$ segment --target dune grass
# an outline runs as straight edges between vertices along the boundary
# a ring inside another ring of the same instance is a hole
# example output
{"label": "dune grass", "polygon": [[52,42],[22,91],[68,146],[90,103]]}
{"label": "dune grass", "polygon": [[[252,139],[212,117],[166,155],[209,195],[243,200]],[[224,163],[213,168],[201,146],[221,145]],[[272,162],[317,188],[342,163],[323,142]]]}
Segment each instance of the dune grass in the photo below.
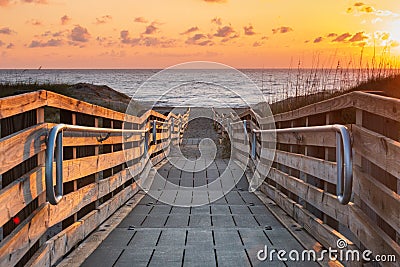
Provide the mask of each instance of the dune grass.
{"label": "dune grass", "polygon": [[271,109],[274,115],[275,114],[281,113],[293,110],[312,104],[354,91],[358,91],[373,92],[382,95],[390,97],[400,98],[400,75],[393,75],[393,76],[370,79],[370,80],[361,82],[356,86],[341,90],[332,90],[295,96],[284,99],[270,104]]}
{"label": "dune grass", "polygon": [[0,97],[4,97],[14,95],[30,92],[40,90],[45,90],[52,91],[57,93],[64,94],[71,85],[67,84],[50,84],[28,83],[6,83],[4,84],[0,84]]}

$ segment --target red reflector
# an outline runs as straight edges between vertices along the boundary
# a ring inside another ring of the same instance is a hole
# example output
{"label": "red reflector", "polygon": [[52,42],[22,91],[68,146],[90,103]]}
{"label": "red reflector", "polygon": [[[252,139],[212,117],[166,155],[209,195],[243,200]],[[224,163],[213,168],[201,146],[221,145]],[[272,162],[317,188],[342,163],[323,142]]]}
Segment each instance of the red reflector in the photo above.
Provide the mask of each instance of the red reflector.
{"label": "red reflector", "polygon": [[13,220],[13,222],[17,225],[21,222],[19,217],[14,217]]}

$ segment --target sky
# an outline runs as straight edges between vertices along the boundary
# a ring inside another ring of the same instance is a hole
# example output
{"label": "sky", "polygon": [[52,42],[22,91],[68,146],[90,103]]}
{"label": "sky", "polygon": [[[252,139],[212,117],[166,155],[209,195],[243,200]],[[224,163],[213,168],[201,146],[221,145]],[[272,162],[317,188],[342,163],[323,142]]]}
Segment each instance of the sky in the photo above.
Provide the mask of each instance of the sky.
{"label": "sky", "polygon": [[53,68],[97,68],[102,69],[125,68],[162,68],[189,61],[215,61],[239,68],[296,68],[300,66],[306,68],[337,68],[338,62],[342,66],[357,68],[361,64],[365,67],[373,56],[383,56],[394,61],[400,54],[400,4],[392,0],[368,1],[327,0],[323,1],[309,0],[245,0],[110,0],[0,0],[0,69]]}

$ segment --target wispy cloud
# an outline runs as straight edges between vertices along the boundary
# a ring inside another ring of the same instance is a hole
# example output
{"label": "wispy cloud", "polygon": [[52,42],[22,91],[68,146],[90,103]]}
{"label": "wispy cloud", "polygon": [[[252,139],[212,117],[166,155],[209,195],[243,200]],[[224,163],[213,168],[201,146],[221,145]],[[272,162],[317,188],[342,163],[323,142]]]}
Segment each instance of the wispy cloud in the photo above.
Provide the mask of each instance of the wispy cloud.
{"label": "wispy cloud", "polygon": [[144,36],[142,35],[136,38],[131,38],[128,30],[121,30],[120,35],[121,43],[126,44],[133,46],[161,47],[165,48],[170,47],[172,47],[176,45],[176,41],[173,39],[171,39],[163,37],[158,37]]}
{"label": "wispy cloud", "polygon": [[91,36],[87,29],[79,25],[76,25],[72,30],[70,35],[70,39],[75,42],[88,42]]}
{"label": "wispy cloud", "polygon": [[192,27],[181,33],[179,34],[184,35],[189,34],[199,30],[200,29],[196,26],[195,26],[193,27]]}
{"label": "wispy cloud", "polygon": [[333,33],[326,35],[329,37],[336,37],[331,41],[333,42],[352,43],[356,43],[364,41],[368,39],[369,37],[364,33],[366,32],[358,32],[354,34],[348,33],[349,32],[338,35],[334,33]]}
{"label": "wispy cloud", "polygon": [[25,3],[44,4],[48,4],[48,1],[46,0],[20,0],[16,1],[6,0],[0,0],[0,7],[5,7],[13,4],[20,3]]}
{"label": "wispy cloud", "polygon": [[356,42],[365,41],[363,40],[368,39],[368,35],[367,37],[364,32],[359,32],[355,34],[349,39],[349,42]]}
{"label": "wispy cloud", "polygon": [[269,39],[267,36],[262,36],[261,39],[253,43],[253,47],[259,47],[263,45],[264,45],[265,41]]}
{"label": "wispy cloud", "polygon": [[65,33],[69,31],[59,31],[55,32],[47,31],[40,35],[42,37],[60,37],[64,36]]}
{"label": "wispy cloud", "polygon": [[334,39],[333,38],[332,42],[342,42],[346,41],[346,39],[352,36],[350,33],[344,33],[338,36]]}
{"label": "wispy cloud", "polygon": [[208,3],[225,3],[228,1],[226,0],[201,0]]}
{"label": "wispy cloud", "polygon": [[65,15],[60,18],[61,22],[62,25],[66,25],[67,24],[72,20],[69,16]]}
{"label": "wispy cloud", "polygon": [[62,45],[63,43],[64,42],[60,39],[51,39],[49,40],[44,42],[42,41],[33,40],[28,47],[31,48],[49,47],[57,47]]}
{"label": "wispy cloud", "polygon": [[381,10],[374,7],[370,5],[368,5],[362,2],[357,2],[352,6],[347,8],[346,12],[350,14],[358,15],[363,14],[372,14],[376,16],[385,17],[399,17],[400,15],[396,13],[389,10]]}
{"label": "wispy cloud", "polygon": [[41,26],[43,25],[42,21],[36,19],[32,19],[27,21],[26,22],[26,23],[31,25],[34,26]]}
{"label": "wispy cloud", "polygon": [[21,2],[28,3],[43,4],[48,4],[48,1],[46,0],[21,0]]}
{"label": "wispy cloud", "polygon": [[222,19],[218,17],[216,17],[212,19],[211,22],[212,23],[213,23],[220,26],[221,24],[222,26]]}
{"label": "wispy cloud", "polygon": [[100,25],[98,24],[103,24],[107,23],[112,20],[112,16],[110,15],[104,15],[104,16],[96,18],[96,20],[95,24]]}
{"label": "wispy cloud", "polygon": [[2,27],[4,28],[0,28],[0,34],[10,35],[15,33],[17,33],[8,27]]}
{"label": "wispy cloud", "polygon": [[227,37],[233,33],[235,33],[235,30],[229,25],[230,26],[226,26],[218,28],[217,32],[213,35],[215,36],[218,37]]}
{"label": "wispy cloud", "polygon": [[15,47],[16,46],[12,43],[9,43],[6,48],[7,49],[11,49]]}
{"label": "wispy cloud", "polygon": [[143,17],[136,17],[134,20],[134,22],[141,23],[148,23],[148,20]]}
{"label": "wispy cloud", "polygon": [[158,27],[157,27],[155,22],[151,23],[153,24],[148,25],[143,33],[143,34],[150,35],[156,33],[158,31]]}
{"label": "wispy cloud", "polygon": [[320,36],[320,37],[315,38],[313,42],[314,43],[319,43],[323,41],[323,37]]}
{"label": "wispy cloud", "polygon": [[384,41],[389,40],[390,36],[390,33],[388,32],[381,31],[377,31],[374,33],[374,37],[376,40],[380,40]]}
{"label": "wispy cloud", "polygon": [[254,27],[251,25],[247,26],[245,26],[243,27],[245,35],[255,35],[256,33],[254,31]]}
{"label": "wispy cloud", "polygon": [[210,46],[214,44],[208,35],[199,33],[193,36],[188,38],[185,42],[186,44],[193,45],[206,46]]}
{"label": "wispy cloud", "polygon": [[104,37],[98,36],[96,39],[96,40],[98,43],[100,45],[104,47],[111,47],[117,44],[116,43],[112,38],[113,37]]}
{"label": "wispy cloud", "polygon": [[282,33],[286,33],[291,32],[294,30],[290,27],[286,26],[282,26],[277,28],[272,29],[273,34]]}

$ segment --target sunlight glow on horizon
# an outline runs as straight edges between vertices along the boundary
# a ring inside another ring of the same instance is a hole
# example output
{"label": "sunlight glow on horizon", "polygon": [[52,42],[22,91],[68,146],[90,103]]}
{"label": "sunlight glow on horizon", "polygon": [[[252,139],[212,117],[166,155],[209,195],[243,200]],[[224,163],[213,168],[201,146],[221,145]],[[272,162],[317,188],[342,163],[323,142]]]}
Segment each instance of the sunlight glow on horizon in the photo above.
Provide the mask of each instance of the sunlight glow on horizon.
{"label": "sunlight glow on horizon", "polygon": [[132,1],[113,0],[115,1],[41,0],[24,1],[20,0],[2,0],[0,4],[0,68],[86,68],[110,69],[115,68],[162,68],[188,61],[216,61],[238,68],[296,68],[299,63],[305,68],[319,67],[326,68],[335,68],[338,61],[356,68],[362,51],[365,62],[373,56],[374,48],[377,55],[392,59],[400,56],[400,6],[390,0],[361,2],[355,1],[290,1],[230,0],[220,3],[205,2],[204,0],[171,0],[167,2],[162,0]]}

